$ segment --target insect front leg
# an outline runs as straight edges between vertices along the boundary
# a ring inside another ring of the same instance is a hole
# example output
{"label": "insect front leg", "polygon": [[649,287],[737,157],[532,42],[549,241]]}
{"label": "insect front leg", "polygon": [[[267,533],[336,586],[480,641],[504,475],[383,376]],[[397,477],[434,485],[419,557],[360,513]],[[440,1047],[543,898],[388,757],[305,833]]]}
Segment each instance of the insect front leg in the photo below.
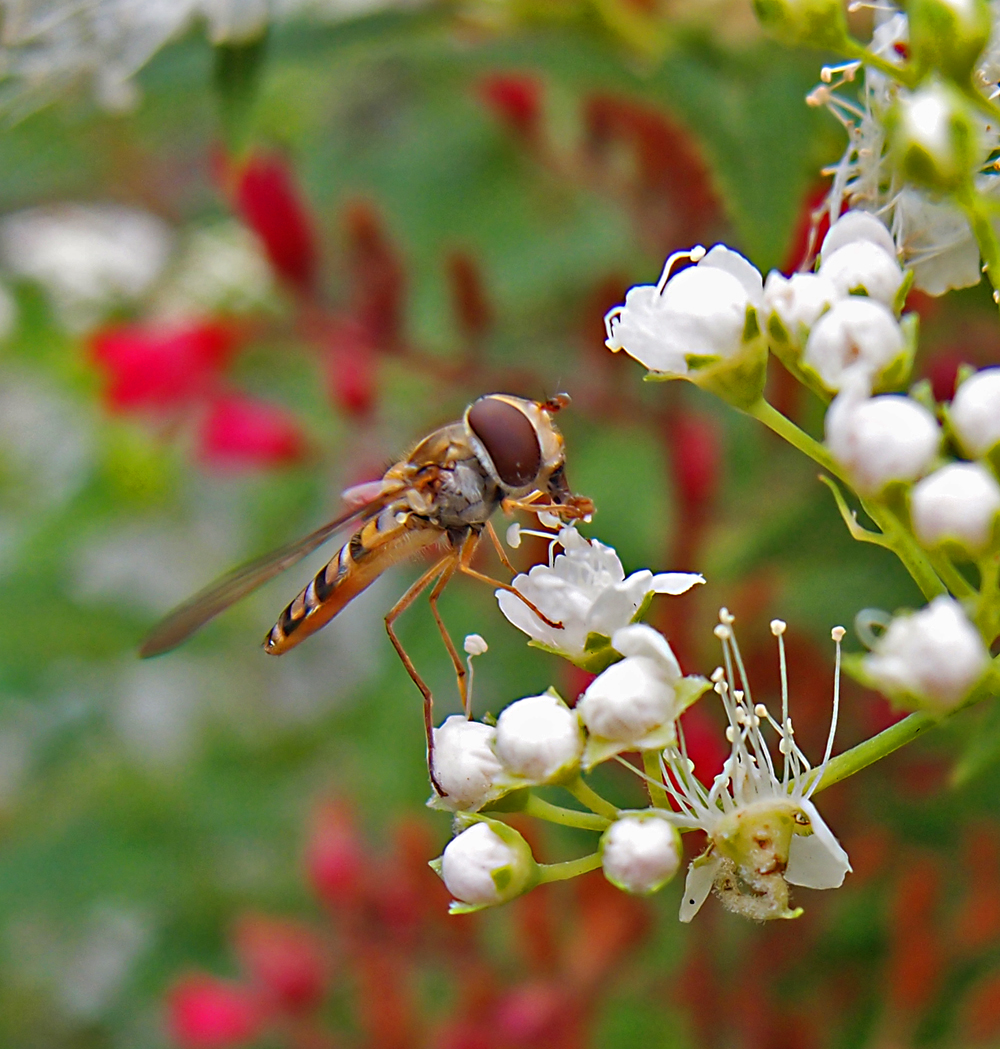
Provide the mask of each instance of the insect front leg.
{"label": "insect front leg", "polygon": [[537,616],[545,623],[555,629],[563,629],[563,624],[559,621],[554,621],[547,616],[531,601],[511,585],[474,570],[469,563],[475,551],[479,536],[471,535],[463,546],[457,567],[462,573],[496,588],[504,590],[513,594],[520,600]]}
{"label": "insect front leg", "polygon": [[430,584],[439,575],[444,572],[452,574],[458,558],[457,551],[450,551],[415,581],[385,615],[385,624],[388,636],[407,672],[422,694],[428,770],[433,788],[439,796],[445,796],[445,792],[437,782],[433,769],[433,699],[431,691],[419,674],[411,659],[399,640],[393,627],[394,622]]}

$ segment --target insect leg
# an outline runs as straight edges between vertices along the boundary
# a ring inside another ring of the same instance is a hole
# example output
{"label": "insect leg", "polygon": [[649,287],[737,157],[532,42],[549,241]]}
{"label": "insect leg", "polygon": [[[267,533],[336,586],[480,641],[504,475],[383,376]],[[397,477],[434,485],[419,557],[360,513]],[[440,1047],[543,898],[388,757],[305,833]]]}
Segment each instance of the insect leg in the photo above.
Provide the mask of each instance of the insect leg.
{"label": "insect leg", "polygon": [[432,613],[454,666],[460,695],[462,700],[463,708],[467,718],[472,718],[466,684],[467,670],[440,615],[437,603],[441,593],[453,576],[458,564],[457,554],[452,563],[446,567],[434,587],[429,598]]}
{"label": "insect leg", "polygon": [[468,540],[462,550],[457,567],[462,573],[496,588],[502,589],[513,594],[519,599],[537,616],[548,625],[556,629],[563,629],[562,622],[554,621],[547,616],[531,601],[512,586],[508,584],[472,569],[469,563],[476,548],[477,537],[469,537],[475,540],[471,544]]}
{"label": "insect leg", "polygon": [[433,699],[431,691],[419,674],[393,629],[394,620],[406,610],[426,587],[441,573],[449,569],[449,564],[458,558],[453,550],[440,559],[415,581],[385,615],[384,620],[388,636],[407,672],[422,693],[428,769],[433,788],[441,797],[446,795],[435,779],[433,769]]}
{"label": "insect leg", "polygon": [[494,528],[491,521],[486,523],[486,530],[501,561],[504,565],[512,574],[516,574],[516,570],[505,553]]}

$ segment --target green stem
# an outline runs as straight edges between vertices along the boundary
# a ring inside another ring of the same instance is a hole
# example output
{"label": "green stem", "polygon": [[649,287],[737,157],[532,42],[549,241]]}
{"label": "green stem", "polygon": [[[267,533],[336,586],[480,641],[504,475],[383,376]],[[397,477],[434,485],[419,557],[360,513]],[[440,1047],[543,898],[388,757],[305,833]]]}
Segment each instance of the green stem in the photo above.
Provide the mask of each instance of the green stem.
{"label": "green stem", "polygon": [[927,554],[929,560],[938,575],[945,583],[953,595],[960,600],[975,600],[978,596],[978,592],[956,567],[947,554],[942,551],[934,551]]}
{"label": "green stem", "polygon": [[867,47],[849,38],[844,47],[845,54],[852,59],[860,61],[865,65],[878,71],[906,87],[912,88],[916,86],[916,79],[909,69],[899,66],[869,51]]}
{"label": "green stem", "polygon": [[600,853],[594,853],[574,860],[551,864],[539,864],[539,883],[543,884],[556,881],[567,880],[578,876],[600,867],[602,863]]}
{"label": "green stem", "polygon": [[651,801],[654,807],[665,809],[671,809],[665,789],[659,785],[661,781],[661,773],[657,751],[644,750],[642,754],[644,770],[648,778],[646,782]]}
{"label": "green stem", "polygon": [[861,499],[861,505],[865,512],[876,524],[889,541],[892,550],[904,565],[928,601],[947,592],[947,588],[938,576],[924,552],[895,515],[887,507]]}
{"label": "green stem", "polygon": [[820,791],[853,775],[908,743],[942,720],[925,712],[915,712],[876,735],[831,759],[815,792]]}
{"label": "green stem", "polygon": [[[909,534],[888,510],[862,500],[863,509],[879,527],[891,548],[907,569],[928,600],[946,592],[946,588],[937,576],[927,559]],[[824,445],[801,429],[762,398],[745,411],[850,487],[850,482]]]}
{"label": "green stem", "polygon": [[988,213],[988,208],[984,206],[979,194],[972,187],[957,195],[958,202],[965,213],[975,237],[983,263],[983,268],[994,289],[994,301],[1000,304],[1000,244]]}
{"label": "green stem", "polygon": [[619,813],[618,809],[599,795],[583,781],[582,777],[578,776],[573,780],[563,785],[576,799],[593,812],[611,821],[617,820]]}
{"label": "green stem", "polygon": [[527,814],[553,823],[592,831],[603,832],[611,823],[610,819],[592,812],[583,812],[555,805],[529,793],[527,801],[521,811]]}

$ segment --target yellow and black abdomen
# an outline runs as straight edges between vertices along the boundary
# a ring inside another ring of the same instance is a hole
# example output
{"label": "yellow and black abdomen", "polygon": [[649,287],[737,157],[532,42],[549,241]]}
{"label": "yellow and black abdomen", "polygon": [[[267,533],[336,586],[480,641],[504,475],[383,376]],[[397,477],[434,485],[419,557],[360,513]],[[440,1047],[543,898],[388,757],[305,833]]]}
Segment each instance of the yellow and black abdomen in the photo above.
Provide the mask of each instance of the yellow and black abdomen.
{"label": "yellow and black abdomen", "polygon": [[356,531],[328,563],[285,609],[263,643],[267,654],[281,655],[325,625],[390,567],[437,543],[444,537],[442,531],[425,520],[408,514],[399,522],[391,512],[385,512],[368,521]]}

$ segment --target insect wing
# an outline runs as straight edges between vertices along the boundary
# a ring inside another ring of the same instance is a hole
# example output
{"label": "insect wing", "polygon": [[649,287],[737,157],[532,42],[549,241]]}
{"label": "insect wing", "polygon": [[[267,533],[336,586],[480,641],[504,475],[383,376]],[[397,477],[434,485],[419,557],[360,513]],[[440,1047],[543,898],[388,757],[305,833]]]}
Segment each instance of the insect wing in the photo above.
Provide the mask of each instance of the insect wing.
{"label": "insect wing", "polygon": [[231,571],[172,611],[152,630],[139,649],[139,655],[143,658],[159,655],[176,647],[225,609],[304,558],[355,519],[369,516],[381,509],[388,499],[382,495],[363,506],[355,507],[303,538],[288,544]]}

